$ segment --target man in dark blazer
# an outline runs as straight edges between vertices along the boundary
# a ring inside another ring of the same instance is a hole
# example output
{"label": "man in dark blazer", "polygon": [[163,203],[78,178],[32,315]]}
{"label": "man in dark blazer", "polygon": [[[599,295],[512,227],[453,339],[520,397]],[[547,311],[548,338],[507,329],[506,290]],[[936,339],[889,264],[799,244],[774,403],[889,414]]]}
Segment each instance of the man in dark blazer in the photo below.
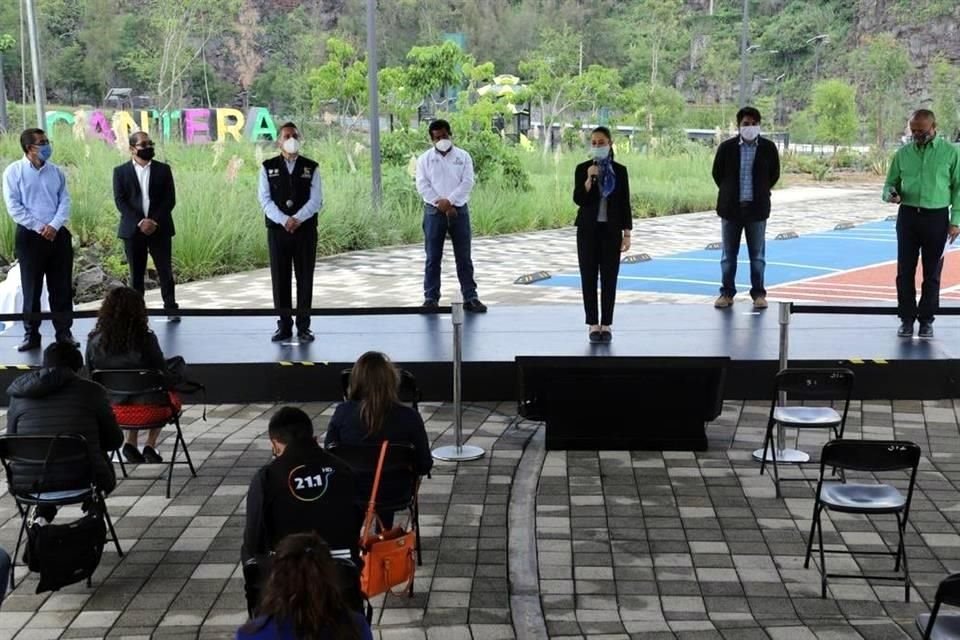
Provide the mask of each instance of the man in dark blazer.
{"label": "man in dark blazer", "polygon": [[771,190],[780,177],[780,167],[778,151],[774,142],[760,136],[761,113],[753,107],[744,107],[737,113],[738,135],[721,143],[717,149],[712,174],[718,188],[717,211],[722,220],[722,254],[721,261],[722,283],[719,296],[714,303],[715,308],[729,308],[733,303],[736,292],[735,282],[741,237],[746,236],[750,262],[751,294],[755,310],[767,308],[766,293],[764,286],[766,221],[771,211]]}
{"label": "man in dark blazer", "polygon": [[129,139],[130,160],[115,168],[113,175],[113,192],[116,206],[120,213],[118,237],[124,240],[125,251],[130,271],[130,286],[143,294],[145,289],[144,283],[148,252],[157,270],[164,307],[169,313],[169,321],[180,321],[174,312],[178,307],[175,298],[175,287],[172,266],[172,239],[175,234],[172,212],[176,203],[175,185],[170,165],[154,160],[154,145],[147,132],[134,132]]}

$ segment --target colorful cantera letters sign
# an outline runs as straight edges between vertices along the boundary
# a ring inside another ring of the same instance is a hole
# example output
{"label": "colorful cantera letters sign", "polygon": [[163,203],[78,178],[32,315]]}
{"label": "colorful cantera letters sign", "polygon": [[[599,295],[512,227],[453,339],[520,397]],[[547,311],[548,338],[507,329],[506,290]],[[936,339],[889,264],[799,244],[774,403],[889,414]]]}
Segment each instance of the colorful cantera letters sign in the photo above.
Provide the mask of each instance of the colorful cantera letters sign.
{"label": "colorful cantera letters sign", "polygon": [[102,140],[109,144],[115,144],[118,140],[126,140],[130,133],[141,130],[164,140],[180,139],[189,144],[198,144],[231,139],[238,141],[276,140],[277,136],[276,123],[267,109],[262,107],[253,107],[245,113],[235,108],[191,108],[161,112],[157,110],[117,111],[110,117],[102,110],[68,112],[64,111],[46,111],[46,129],[53,136],[57,135],[58,126],[67,125],[73,129],[74,135]]}

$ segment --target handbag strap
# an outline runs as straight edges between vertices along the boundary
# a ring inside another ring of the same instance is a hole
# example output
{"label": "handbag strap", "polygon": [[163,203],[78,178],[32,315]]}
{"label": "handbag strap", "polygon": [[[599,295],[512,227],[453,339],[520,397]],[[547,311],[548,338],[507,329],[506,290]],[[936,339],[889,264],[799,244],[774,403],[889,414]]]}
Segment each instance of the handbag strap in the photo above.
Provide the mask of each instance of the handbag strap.
{"label": "handbag strap", "polygon": [[386,439],[381,444],[380,452],[370,496],[362,530],[362,537],[368,535],[371,526],[376,516],[375,508],[381,475],[389,443]]}

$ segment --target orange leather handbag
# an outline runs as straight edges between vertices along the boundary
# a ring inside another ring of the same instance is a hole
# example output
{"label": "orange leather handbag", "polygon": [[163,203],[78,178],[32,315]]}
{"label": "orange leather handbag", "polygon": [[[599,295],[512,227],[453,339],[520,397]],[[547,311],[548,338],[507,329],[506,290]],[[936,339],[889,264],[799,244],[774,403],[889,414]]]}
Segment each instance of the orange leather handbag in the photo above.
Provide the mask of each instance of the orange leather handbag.
{"label": "orange leather handbag", "polygon": [[[387,531],[383,531],[382,523],[376,513],[375,506],[382,471],[388,448],[388,441],[383,441],[381,448],[370,497],[361,533],[359,545],[363,566],[361,574],[361,586],[365,596],[370,597],[389,592],[398,585],[403,585],[408,595],[413,595],[413,582],[416,564],[416,531],[412,528],[396,526]],[[375,523],[376,529],[380,533],[374,533]]]}

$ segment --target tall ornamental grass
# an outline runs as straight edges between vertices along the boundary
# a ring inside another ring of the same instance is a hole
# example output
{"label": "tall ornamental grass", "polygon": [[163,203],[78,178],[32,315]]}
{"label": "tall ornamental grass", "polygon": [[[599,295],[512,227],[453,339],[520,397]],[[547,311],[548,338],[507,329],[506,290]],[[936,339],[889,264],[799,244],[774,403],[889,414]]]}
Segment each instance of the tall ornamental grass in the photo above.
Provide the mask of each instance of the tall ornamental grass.
{"label": "tall ornamental grass", "polygon": [[[193,145],[171,142],[159,144],[157,158],[172,165],[177,186],[175,270],[182,281],[265,266],[268,260],[263,217],[257,199],[258,170],[263,159],[276,153],[275,146],[235,142]],[[308,142],[303,152],[320,163],[325,205],[319,221],[319,255],[421,241],[422,207],[408,167],[384,166],[384,205],[376,210],[371,204],[369,162],[362,147],[345,148],[344,143],[317,139]],[[539,152],[521,152],[523,167],[529,173],[531,189],[522,192],[493,179],[476,185],[470,205],[475,234],[490,235],[561,227],[572,224],[576,209],[572,201],[574,166],[586,157],[585,151],[544,156]],[[112,176],[113,167],[129,160],[126,150],[93,139],[77,140],[64,128],[53,135],[54,161],[65,169],[73,204],[70,225],[79,245],[99,247],[106,269],[123,273],[122,245],[115,235],[119,215],[113,203]],[[690,149],[671,158],[626,153],[617,158],[629,168],[635,216],[656,216],[711,208],[716,191],[709,176],[711,151]],[[22,156],[17,135],[0,136],[0,169]],[[8,215],[0,215],[0,254],[9,261],[13,254],[13,224]],[[346,160],[350,150],[353,162]]]}

